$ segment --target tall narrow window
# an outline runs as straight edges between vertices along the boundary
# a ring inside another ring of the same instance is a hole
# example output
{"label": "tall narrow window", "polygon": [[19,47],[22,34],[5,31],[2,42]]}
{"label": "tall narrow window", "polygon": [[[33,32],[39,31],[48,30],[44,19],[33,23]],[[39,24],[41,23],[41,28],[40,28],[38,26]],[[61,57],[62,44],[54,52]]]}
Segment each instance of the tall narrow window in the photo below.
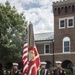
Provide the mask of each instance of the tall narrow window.
{"label": "tall narrow window", "polygon": [[55,8],[55,12],[57,9],[58,8]]}
{"label": "tall narrow window", "polygon": [[71,6],[68,6],[68,10],[72,9],[71,8]]}
{"label": "tall narrow window", "polygon": [[54,9],[54,14],[57,14],[57,8]]}
{"label": "tall narrow window", "polygon": [[63,40],[63,52],[65,53],[66,52],[70,52],[70,38],[69,37],[65,37]]}
{"label": "tall narrow window", "polygon": [[64,20],[61,20],[60,23],[60,27],[64,27]]}
{"label": "tall narrow window", "polygon": [[73,19],[69,19],[68,22],[68,26],[73,26]]}
{"label": "tall narrow window", "polygon": [[67,13],[67,7],[65,7],[65,13]]}
{"label": "tall narrow window", "polygon": [[44,52],[45,54],[50,53],[50,45],[49,44],[45,44],[44,47]]}
{"label": "tall narrow window", "polygon": [[58,16],[60,13],[60,8],[58,8]]}
{"label": "tall narrow window", "polygon": [[74,12],[74,5],[72,5],[72,12]]}
{"label": "tall narrow window", "polygon": [[74,17],[69,17],[67,20],[67,28],[71,28],[74,27]]}
{"label": "tall narrow window", "polygon": [[61,29],[65,28],[65,19],[64,18],[60,18],[59,21],[59,29]]}

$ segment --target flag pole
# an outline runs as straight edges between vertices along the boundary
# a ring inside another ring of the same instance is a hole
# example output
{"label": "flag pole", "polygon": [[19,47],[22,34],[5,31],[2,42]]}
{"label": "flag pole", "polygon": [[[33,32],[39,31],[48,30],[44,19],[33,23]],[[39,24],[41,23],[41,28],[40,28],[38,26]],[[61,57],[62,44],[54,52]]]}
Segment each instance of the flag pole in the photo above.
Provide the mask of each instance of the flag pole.
{"label": "flag pole", "polygon": [[31,22],[30,21],[28,28],[28,48],[30,48],[34,46],[34,39],[33,26]]}
{"label": "flag pole", "polygon": [[38,68],[40,64],[40,59],[36,46],[34,46],[35,44],[34,37],[33,26],[31,22],[30,22],[27,28],[28,28],[27,31],[28,32],[26,36],[27,38],[26,37],[27,43],[26,41],[27,44],[23,47],[25,47],[23,53],[24,53],[23,58],[23,63],[25,67],[24,66],[23,74],[26,75],[34,75],[32,74],[36,75],[37,73]]}
{"label": "flag pole", "polygon": [[34,46],[35,44],[34,37],[33,26],[31,22],[30,21],[28,28],[28,55],[29,67],[28,68],[29,70],[27,75],[37,75],[37,71],[39,66],[40,66],[40,60],[38,52],[36,46]]}
{"label": "flag pole", "polygon": [[[33,26],[31,22],[30,22],[28,26],[28,52],[30,49],[30,48],[34,46],[34,39]],[[28,61],[32,60],[31,59],[29,56],[29,53],[28,54]],[[26,74],[29,75],[29,74],[30,73]]]}

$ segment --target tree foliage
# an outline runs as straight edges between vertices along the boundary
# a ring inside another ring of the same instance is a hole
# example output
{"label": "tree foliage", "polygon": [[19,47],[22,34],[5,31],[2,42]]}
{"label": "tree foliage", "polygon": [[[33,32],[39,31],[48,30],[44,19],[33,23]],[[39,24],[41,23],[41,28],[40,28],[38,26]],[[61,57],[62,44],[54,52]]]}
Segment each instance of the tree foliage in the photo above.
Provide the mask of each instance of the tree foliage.
{"label": "tree foliage", "polygon": [[18,13],[15,8],[14,5],[12,8],[9,2],[7,0],[4,5],[2,4],[0,4],[0,59],[4,61],[10,61],[14,59],[15,60],[19,58],[21,58],[21,52],[23,47],[24,35],[25,31],[25,27],[27,23],[23,14],[22,13]]}

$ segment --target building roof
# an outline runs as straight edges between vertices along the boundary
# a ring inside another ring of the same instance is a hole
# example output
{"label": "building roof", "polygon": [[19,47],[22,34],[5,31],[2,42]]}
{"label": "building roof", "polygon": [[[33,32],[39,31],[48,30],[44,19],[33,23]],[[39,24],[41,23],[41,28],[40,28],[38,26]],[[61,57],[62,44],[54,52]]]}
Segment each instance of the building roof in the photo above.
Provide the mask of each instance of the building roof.
{"label": "building roof", "polygon": [[75,0],[64,0],[60,1],[62,0],[54,2],[53,1],[53,6],[55,6],[67,4],[75,3]]}
{"label": "building roof", "polygon": [[54,40],[54,32],[48,32],[46,33],[39,33],[34,35],[35,39],[35,41],[45,41],[50,40]]}

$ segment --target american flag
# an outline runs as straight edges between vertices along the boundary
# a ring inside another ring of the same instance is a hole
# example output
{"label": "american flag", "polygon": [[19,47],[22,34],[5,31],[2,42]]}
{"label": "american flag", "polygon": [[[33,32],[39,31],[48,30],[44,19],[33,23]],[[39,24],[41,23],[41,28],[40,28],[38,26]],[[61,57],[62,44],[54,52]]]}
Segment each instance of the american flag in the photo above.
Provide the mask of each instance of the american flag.
{"label": "american flag", "polygon": [[23,75],[27,75],[28,69],[28,62],[29,64],[28,59],[28,43],[27,45],[28,39],[27,40],[28,35],[28,32],[26,28],[26,32],[24,40],[24,47],[23,52],[22,61],[24,66],[23,71]]}

